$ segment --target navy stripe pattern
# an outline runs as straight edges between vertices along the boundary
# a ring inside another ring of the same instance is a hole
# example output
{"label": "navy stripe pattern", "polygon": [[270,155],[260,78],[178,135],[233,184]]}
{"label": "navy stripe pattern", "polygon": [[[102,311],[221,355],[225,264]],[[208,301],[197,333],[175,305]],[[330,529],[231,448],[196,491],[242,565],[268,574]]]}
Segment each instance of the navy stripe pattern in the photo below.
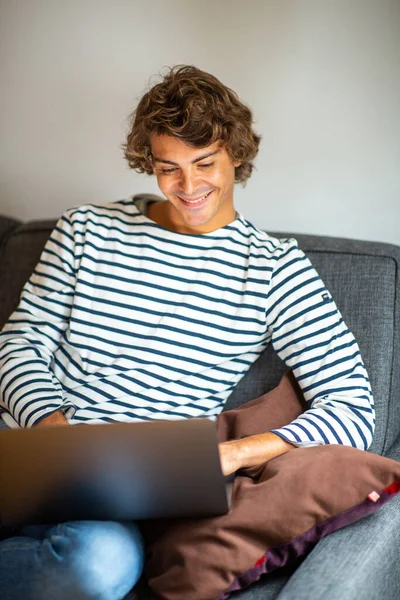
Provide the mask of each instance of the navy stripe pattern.
{"label": "navy stripe pattern", "polygon": [[24,288],[19,305],[0,334],[0,365],[1,405],[4,420],[11,426],[29,427],[56,410],[63,409],[70,423],[129,421],[199,417],[215,418],[221,411],[232,390],[269,343],[296,376],[310,408],[294,422],[274,432],[292,443],[341,443],[367,449],[374,431],[374,413],[371,389],[359,349],[324,284],[294,239],[276,239],[261,231],[238,214],[235,221],[211,234],[187,235],[167,230],[146,217],[131,198],[106,205],[86,205],[67,211],[58,222],[47,243],[37,267]]}

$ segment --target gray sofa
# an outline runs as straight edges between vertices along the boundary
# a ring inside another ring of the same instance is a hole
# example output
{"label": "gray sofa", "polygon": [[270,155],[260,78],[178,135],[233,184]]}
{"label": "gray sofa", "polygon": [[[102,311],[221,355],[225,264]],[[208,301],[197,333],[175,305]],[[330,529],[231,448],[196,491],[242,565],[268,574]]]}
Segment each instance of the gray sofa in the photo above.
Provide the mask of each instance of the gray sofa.
{"label": "gray sofa", "polygon": [[[371,450],[400,460],[400,287],[399,283],[400,247],[388,244],[367,242],[345,239],[271,232],[274,235],[296,237],[300,246],[308,255],[337,302],[346,322],[358,341],[370,377],[377,410],[376,432]],[[22,287],[37,263],[41,251],[54,225],[55,221],[35,221],[26,223],[0,216],[0,325],[2,326],[16,305]],[[292,591],[288,596],[282,589],[294,569],[281,570],[245,591],[235,595],[238,600],[256,600],[278,598],[325,600],[336,598],[335,594],[343,585],[343,580],[350,577],[334,568],[327,573],[321,571],[324,555],[331,553],[334,562],[342,544],[356,544],[349,527],[321,541],[297,571],[308,569],[307,575],[311,588],[322,590],[305,596]],[[269,347],[241,381],[230,397],[226,409],[259,396],[277,384],[285,367]],[[347,582],[342,600],[356,600],[374,597]],[[129,599],[144,600],[152,597],[143,581],[130,595]],[[400,598],[400,582],[396,596],[397,584],[390,585],[391,594],[386,597]],[[400,545],[397,544],[397,564],[400,558]],[[366,522],[359,526],[360,531],[370,525]],[[379,565],[378,548],[376,557],[375,564]],[[357,580],[357,573],[351,572],[351,576]]]}

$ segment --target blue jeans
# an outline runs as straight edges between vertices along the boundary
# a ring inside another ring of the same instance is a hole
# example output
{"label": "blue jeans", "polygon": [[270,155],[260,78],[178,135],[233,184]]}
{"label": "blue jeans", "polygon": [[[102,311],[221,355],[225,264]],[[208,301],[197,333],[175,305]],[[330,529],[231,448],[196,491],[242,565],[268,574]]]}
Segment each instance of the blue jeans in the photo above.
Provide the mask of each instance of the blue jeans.
{"label": "blue jeans", "polygon": [[125,597],[139,579],[143,567],[144,555],[142,539],[137,526],[128,522],[75,521],[52,526],[44,525],[29,526],[0,542],[0,594],[3,599],[12,600],[119,600]]}

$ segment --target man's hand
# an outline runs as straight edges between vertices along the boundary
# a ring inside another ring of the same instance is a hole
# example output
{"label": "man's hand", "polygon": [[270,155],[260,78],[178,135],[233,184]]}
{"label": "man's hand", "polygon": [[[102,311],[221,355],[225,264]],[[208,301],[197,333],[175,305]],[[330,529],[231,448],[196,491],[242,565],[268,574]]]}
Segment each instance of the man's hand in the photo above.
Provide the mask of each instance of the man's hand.
{"label": "man's hand", "polygon": [[236,440],[229,441],[219,444],[219,451],[222,471],[224,475],[228,475],[242,468],[256,466],[274,458],[295,448],[295,446],[287,442],[277,435],[269,432],[264,434],[259,434]]}
{"label": "man's hand", "polygon": [[42,419],[39,422],[35,427],[56,426],[68,425],[69,424],[67,420],[62,411],[58,411],[56,412],[49,415],[49,416]]}

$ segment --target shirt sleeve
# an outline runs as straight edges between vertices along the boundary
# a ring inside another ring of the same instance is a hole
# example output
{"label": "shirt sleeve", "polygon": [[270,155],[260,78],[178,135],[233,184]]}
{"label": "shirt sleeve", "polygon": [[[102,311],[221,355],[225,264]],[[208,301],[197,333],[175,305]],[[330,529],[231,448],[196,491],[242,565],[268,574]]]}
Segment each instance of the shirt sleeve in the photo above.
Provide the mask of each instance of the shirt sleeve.
{"label": "shirt sleeve", "polygon": [[298,247],[295,239],[284,240],[272,274],[266,314],[267,323],[274,349],[278,355],[292,371],[303,392],[308,408],[304,413],[288,425],[272,431],[289,442],[301,446],[320,444],[342,444],[364,449],[369,447],[372,441],[375,424],[375,414],[370,382],[356,340],[347,327],[332,297],[309,260]]}
{"label": "shirt sleeve", "polygon": [[65,412],[74,413],[75,409],[72,404],[64,399],[61,384],[51,370],[51,364],[55,353],[67,328],[73,302],[76,278],[75,247],[73,229],[67,212],[58,222],[43,251],[39,263],[23,289],[19,305],[6,324],[0,334],[0,408],[10,415],[20,427],[31,427],[43,418],[60,409]]}

